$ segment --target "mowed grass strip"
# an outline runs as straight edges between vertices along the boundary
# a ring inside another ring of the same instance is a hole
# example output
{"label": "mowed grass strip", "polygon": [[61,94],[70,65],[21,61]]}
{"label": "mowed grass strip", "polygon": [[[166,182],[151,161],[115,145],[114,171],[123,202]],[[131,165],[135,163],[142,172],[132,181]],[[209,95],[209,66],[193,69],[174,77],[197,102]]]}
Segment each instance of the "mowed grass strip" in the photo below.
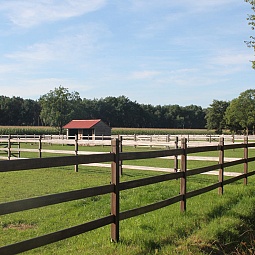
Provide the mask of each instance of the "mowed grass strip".
{"label": "mowed grass strip", "polygon": [[[120,242],[116,244],[110,242],[110,225],[106,227],[27,252],[26,254],[231,254],[231,252],[254,251],[254,239],[252,239],[254,233],[255,199],[253,186],[255,178],[250,177],[248,186],[243,186],[242,181],[225,186],[223,196],[219,196],[216,190],[187,200],[187,213],[180,213],[179,203],[150,213],[122,221],[120,225]],[[66,228],[108,215],[110,211],[110,194],[99,196],[12,214],[0,217],[0,246],[5,245]],[[75,173],[73,167],[56,168],[5,173],[1,173],[0,184],[2,188],[0,194],[0,201],[3,202],[61,192],[108,184],[111,180],[110,169],[85,166],[79,166],[79,172]],[[121,211],[127,210],[162,200],[179,194],[179,179],[166,182],[133,189],[121,192]],[[188,178],[188,190],[193,190],[217,182],[217,176],[199,175]],[[125,169],[121,182],[162,174],[158,172],[146,171],[137,171]],[[161,159],[151,159],[144,162],[149,166],[161,164],[162,167],[169,164],[171,160]],[[142,162],[130,161],[125,163],[139,164]],[[208,162],[197,162],[193,164],[207,164]],[[110,148],[98,146],[104,150]]]}

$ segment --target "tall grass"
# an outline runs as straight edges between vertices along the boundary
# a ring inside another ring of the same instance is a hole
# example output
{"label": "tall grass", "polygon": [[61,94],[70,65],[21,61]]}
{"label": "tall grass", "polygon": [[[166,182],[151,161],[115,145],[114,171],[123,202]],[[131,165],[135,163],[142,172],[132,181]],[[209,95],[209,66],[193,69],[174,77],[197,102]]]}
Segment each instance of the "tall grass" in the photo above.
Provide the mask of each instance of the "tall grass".
{"label": "tall grass", "polygon": [[[215,130],[199,129],[177,129],[155,128],[114,128],[113,126],[112,130],[112,134],[115,135],[131,135],[135,134],[140,135],[168,135],[166,134],[175,135],[187,134],[192,135],[211,135],[215,134]],[[53,127],[37,126],[0,126],[0,135],[6,135],[13,134],[25,135],[25,134],[29,135],[38,134],[36,135],[51,134],[57,134],[59,133],[57,129]],[[230,132],[226,131],[223,133],[227,134]]]}
{"label": "tall grass", "polygon": [[17,135],[15,134],[22,135],[32,135],[37,134],[35,135],[52,134],[58,134],[58,132],[56,128],[49,127],[45,127],[39,126],[41,127],[29,126],[0,126],[0,135]]}
{"label": "tall grass", "polygon": [[117,134],[122,135],[131,135],[135,134],[140,135],[168,135],[166,134],[174,135],[187,134],[194,135],[198,135],[198,134],[202,135],[211,134],[215,134],[215,131],[213,130],[201,129],[175,129],[157,128],[112,128],[112,134],[117,135]]}

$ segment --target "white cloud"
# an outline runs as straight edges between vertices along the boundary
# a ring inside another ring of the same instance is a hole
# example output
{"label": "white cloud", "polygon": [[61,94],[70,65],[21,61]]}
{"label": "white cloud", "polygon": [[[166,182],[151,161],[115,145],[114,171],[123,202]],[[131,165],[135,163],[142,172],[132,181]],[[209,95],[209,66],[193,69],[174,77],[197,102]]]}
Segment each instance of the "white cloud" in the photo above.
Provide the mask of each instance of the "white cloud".
{"label": "white cloud", "polygon": [[[1,94],[4,95],[12,97],[13,96],[17,96],[17,95],[24,98],[28,98],[39,99],[40,96],[45,94],[57,87],[62,86],[68,88],[69,92],[75,91],[80,92],[82,87],[82,91],[86,91],[90,89],[90,87],[83,84],[81,82],[74,79],[49,78],[39,78],[37,79],[25,79],[19,80],[15,82],[15,85],[10,86],[1,82]],[[7,83],[12,84],[12,80],[10,80],[5,83]]]}
{"label": "white cloud", "polygon": [[5,58],[20,62],[29,63],[33,63],[33,65],[37,66],[44,63],[52,61],[65,61],[78,60],[82,56],[83,58],[90,54],[94,53],[96,50],[100,52],[97,42],[102,35],[107,33],[104,28],[99,25],[94,24],[90,24],[85,26],[80,26],[73,28],[67,28],[63,31],[56,37],[44,42],[37,43],[30,45],[23,49],[18,51],[15,51],[11,53],[5,54]]}
{"label": "white cloud", "polygon": [[2,11],[12,23],[18,26],[23,27],[29,27],[37,25],[45,22],[49,22],[80,16],[86,13],[92,12],[97,10],[101,8],[106,4],[106,0],[74,0],[35,0],[9,0],[1,3],[0,7],[0,11]]}
{"label": "white cloud", "polygon": [[18,71],[19,65],[13,64],[1,64],[0,67],[0,74],[4,74],[11,73],[15,71],[16,73],[17,69]]}
{"label": "white cloud", "polygon": [[211,59],[211,63],[222,66],[232,66],[237,65],[241,66],[241,65],[249,63],[249,59],[250,61],[252,57],[251,54],[245,53],[239,52],[241,53],[237,53],[234,51],[225,51],[227,52],[222,52],[222,53],[216,56]]}
{"label": "white cloud", "polygon": [[161,72],[155,71],[150,71],[146,70],[144,71],[139,71],[133,72],[130,76],[131,79],[151,79],[161,74],[159,73]]}
{"label": "white cloud", "polygon": [[180,0],[176,1],[162,0],[131,0],[130,2],[132,7],[131,8],[132,10],[137,11],[153,10],[161,8],[172,8],[170,9],[176,8],[175,10],[179,9],[180,11],[187,10],[194,12],[209,11],[212,9],[216,8],[220,8],[231,4],[235,4],[238,2],[235,0],[202,0],[198,1],[190,0]]}

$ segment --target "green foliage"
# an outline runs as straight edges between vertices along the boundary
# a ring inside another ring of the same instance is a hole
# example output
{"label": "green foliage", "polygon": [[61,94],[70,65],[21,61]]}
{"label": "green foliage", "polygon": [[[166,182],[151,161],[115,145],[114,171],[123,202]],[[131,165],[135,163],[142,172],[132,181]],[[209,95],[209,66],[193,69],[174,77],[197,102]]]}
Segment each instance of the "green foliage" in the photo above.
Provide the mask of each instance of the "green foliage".
{"label": "green foliage", "polygon": [[227,125],[233,130],[239,128],[245,129],[247,134],[249,129],[253,129],[254,131],[255,119],[255,91],[254,89],[250,89],[241,93],[238,98],[232,100],[228,108],[227,108],[225,116]]}
{"label": "green foliage", "polygon": [[207,122],[206,127],[209,129],[215,129],[217,134],[218,133],[221,134],[224,128],[225,129],[226,128],[225,115],[226,110],[229,105],[229,102],[216,100],[213,100],[213,102],[207,109],[206,114],[206,118]]}
{"label": "green foliage", "polygon": [[[57,128],[61,134],[63,126],[73,119],[101,119],[112,127],[137,128],[135,131],[123,130],[128,134],[185,134],[211,134],[213,129],[218,133],[222,133],[223,129],[228,128],[235,132],[241,129],[253,129],[254,123],[254,90],[248,90],[240,94],[238,98],[228,102],[216,100],[206,109],[195,105],[191,105],[183,107],[178,105],[162,105],[139,104],[130,100],[124,96],[114,97],[110,96],[105,98],[97,99],[81,99],[78,92],[69,92],[67,88],[61,86],[40,97],[40,101],[24,100],[20,98],[11,98],[0,96],[0,125],[19,125],[24,126],[45,124]],[[207,127],[210,131],[197,131],[203,129]],[[118,134],[124,134],[122,131],[118,130]],[[149,130],[156,128],[160,130],[153,131]],[[116,134],[114,129],[112,133]],[[148,130],[144,131],[145,127]]]}
{"label": "green foliage", "polygon": [[106,123],[113,127],[121,127],[144,128],[192,128],[192,129],[205,127],[205,113],[201,106],[192,105],[183,107],[176,105],[153,106],[149,104],[139,104],[130,100],[124,96],[114,97],[110,96],[105,98],[89,100],[84,98],[82,105],[83,110],[80,117],[84,119],[90,118],[101,119]]}
{"label": "green foliage", "polygon": [[30,99],[23,99],[19,97],[13,97],[11,98],[3,96],[0,96],[0,125],[31,125],[31,126],[40,124],[39,118],[40,110],[40,106],[38,102]]}
{"label": "green foliage", "polygon": [[[255,13],[254,15],[255,9],[255,4],[254,0],[243,0],[246,2],[250,4],[251,4],[251,9],[253,14],[248,15],[247,21],[248,19],[248,24],[251,28],[253,32],[255,28]],[[253,48],[254,51],[255,49],[255,38],[254,36],[250,36],[250,38],[247,42],[246,40],[245,42],[249,48]],[[255,61],[251,61],[252,65],[252,68],[255,69]]]}
{"label": "green foliage", "polygon": [[77,114],[76,110],[78,109],[78,105],[81,101],[80,97],[78,92],[74,92],[70,93],[67,88],[60,86],[59,88],[55,88],[52,92],[52,90],[48,93],[40,97],[39,102],[41,106],[41,111],[40,116],[43,122],[47,125],[58,128],[60,133],[62,134],[63,126],[73,119],[73,117]]}

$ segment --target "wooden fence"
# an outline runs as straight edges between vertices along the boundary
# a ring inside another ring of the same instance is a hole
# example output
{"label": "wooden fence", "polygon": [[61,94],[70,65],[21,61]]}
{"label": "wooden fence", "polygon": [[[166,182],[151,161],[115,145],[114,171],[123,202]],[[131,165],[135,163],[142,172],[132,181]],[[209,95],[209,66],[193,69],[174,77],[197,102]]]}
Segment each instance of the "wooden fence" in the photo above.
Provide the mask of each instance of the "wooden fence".
{"label": "wooden fence", "polygon": [[[107,225],[111,225],[111,238],[114,242],[118,242],[120,237],[119,230],[120,221],[146,213],[180,202],[180,209],[182,212],[186,210],[186,202],[189,198],[217,189],[219,194],[223,194],[224,186],[238,180],[243,179],[246,186],[248,177],[254,175],[255,171],[248,171],[248,163],[255,161],[255,157],[248,157],[248,148],[255,147],[255,143],[249,143],[246,137],[243,143],[226,145],[222,137],[218,146],[187,147],[187,138],[181,139],[181,148],[166,150],[139,152],[120,152],[120,143],[118,139],[112,139],[112,152],[92,155],[81,155],[47,158],[8,160],[0,161],[0,173],[14,171],[18,171],[63,166],[105,162],[112,162],[111,179],[111,183],[107,185],[72,191],[9,202],[0,204],[0,215],[4,215],[22,211],[80,199],[111,193],[111,215],[62,230],[9,245],[0,247],[0,255],[6,255],[17,254],[26,251],[52,243],[84,233]],[[120,192],[125,190],[176,179],[180,179],[180,193],[176,196],[148,205],[126,211],[120,212]],[[120,182],[120,165],[123,160],[144,159],[171,156],[176,156],[180,154],[180,171],[178,172],[124,182]],[[190,170],[187,171],[187,155],[200,152],[209,152],[212,151],[219,151],[219,161],[217,164]],[[213,170],[219,170],[219,177],[218,182],[203,188],[187,192],[187,177],[207,172]],[[231,149],[236,149],[241,147],[244,152],[242,159],[229,162],[224,162],[224,151]],[[224,168],[242,164],[243,166],[243,173],[238,176],[224,180]]]}

